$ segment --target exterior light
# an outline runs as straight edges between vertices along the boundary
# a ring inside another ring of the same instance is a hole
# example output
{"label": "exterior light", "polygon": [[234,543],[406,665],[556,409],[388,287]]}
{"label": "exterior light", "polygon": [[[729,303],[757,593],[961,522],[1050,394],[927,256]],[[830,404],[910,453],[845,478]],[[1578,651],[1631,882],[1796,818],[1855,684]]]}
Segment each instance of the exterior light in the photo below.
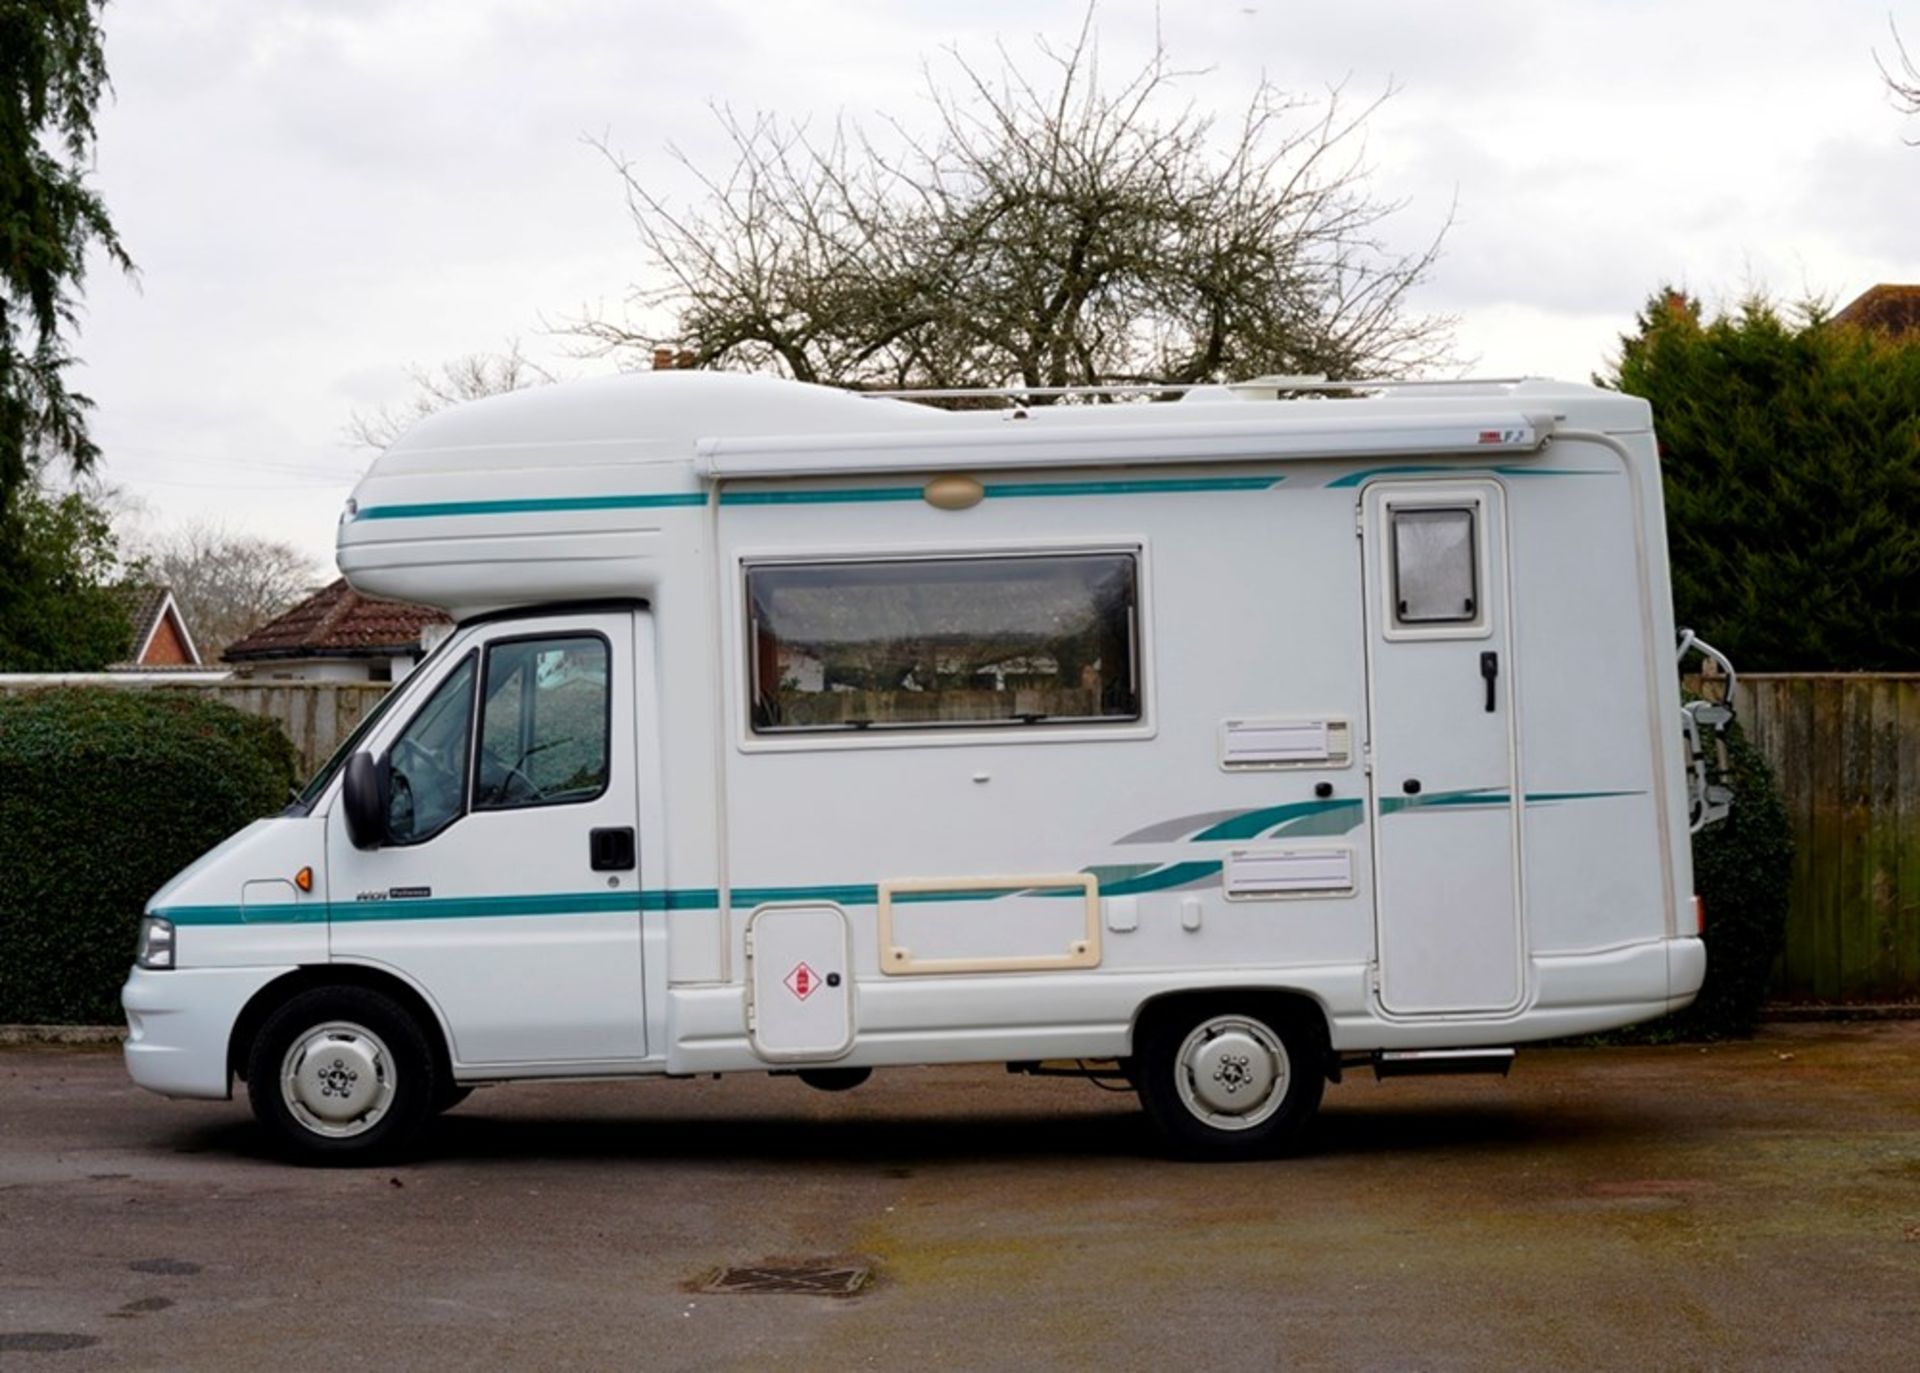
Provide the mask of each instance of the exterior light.
{"label": "exterior light", "polygon": [[136,952],[136,962],[141,968],[161,970],[174,968],[175,959],[174,926],[171,920],[159,916],[147,915],[141,921]]}

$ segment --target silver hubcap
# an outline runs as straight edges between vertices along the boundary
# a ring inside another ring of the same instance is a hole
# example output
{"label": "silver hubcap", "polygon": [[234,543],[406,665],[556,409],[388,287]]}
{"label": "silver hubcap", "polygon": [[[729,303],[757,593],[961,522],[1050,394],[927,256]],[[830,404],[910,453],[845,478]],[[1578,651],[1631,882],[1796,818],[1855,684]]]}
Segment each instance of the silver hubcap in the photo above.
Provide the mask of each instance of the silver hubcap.
{"label": "silver hubcap", "polygon": [[1176,1084],[1182,1102],[1194,1116],[1212,1127],[1227,1130],[1247,1130],[1270,1118],[1284,1100],[1290,1080],[1290,1063],[1285,1047],[1270,1028],[1256,1020],[1242,1016],[1227,1015],[1210,1018],[1194,1029],[1182,1043],[1175,1061]]}
{"label": "silver hubcap", "polygon": [[328,1137],[349,1137],[369,1130],[387,1113],[396,1089],[391,1055],[383,1042],[367,1028],[347,1022],[332,1022],[312,1028],[290,1047],[281,1068],[281,1096],[292,1115],[307,1129]]}

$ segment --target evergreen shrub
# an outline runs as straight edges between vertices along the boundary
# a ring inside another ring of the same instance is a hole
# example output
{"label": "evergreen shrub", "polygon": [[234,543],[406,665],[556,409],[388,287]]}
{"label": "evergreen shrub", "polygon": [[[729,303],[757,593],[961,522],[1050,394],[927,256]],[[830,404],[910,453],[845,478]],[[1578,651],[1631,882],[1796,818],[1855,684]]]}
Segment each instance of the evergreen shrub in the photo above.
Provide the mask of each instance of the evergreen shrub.
{"label": "evergreen shrub", "polygon": [[1728,738],[1730,780],[1735,794],[1728,817],[1693,836],[1694,889],[1703,901],[1708,962],[1705,982],[1694,1005],[1657,1025],[1668,1037],[1713,1038],[1750,1033],[1767,996],[1772,972],[1784,939],[1793,849],[1787,814],[1771,767],[1735,723]]}
{"label": "evergreen shrub", "polygon": [[1660,448],[1676,618],[1728,653],[1742,671],[1908,671],[1920,660],[1920,433],[1920,340],[1881,334],[1831,320],[1816,303],[1785,312],[1760,296],[1707,320],[1696,301],[1669,289],[1651,299],[1607,384],[1650,401]]}
{"label": "evergreen shrub", "polygon": [[0,949],[0,1023],[116,1023],[122,1018],[117,995],[132,958],[139,920],[148,899],[172,875],[240,827],[283,806],[300,767],[296,751],[274,724],[191,694],[163,689],[61,688],[0,697]]}

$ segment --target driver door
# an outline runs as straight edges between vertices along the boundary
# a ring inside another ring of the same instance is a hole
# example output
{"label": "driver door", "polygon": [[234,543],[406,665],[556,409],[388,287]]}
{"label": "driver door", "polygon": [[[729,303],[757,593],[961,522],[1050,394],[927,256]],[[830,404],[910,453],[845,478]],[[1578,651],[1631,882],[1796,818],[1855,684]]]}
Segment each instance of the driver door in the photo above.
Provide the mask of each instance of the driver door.
{"label": "driver door", "polygon": [[383,965],[402,973],[438,1006],[451,1033],[453,1058],[463,1066],[624,1060],[645,1056],[636,811],[637,779],[631,615],[608,612],[520,619],[485,626],[448,647],[438,679],[395,717],[377,742],[387,833],[377,849],[354,848],[337,799],[327,825],[332,951],[334,959]]}

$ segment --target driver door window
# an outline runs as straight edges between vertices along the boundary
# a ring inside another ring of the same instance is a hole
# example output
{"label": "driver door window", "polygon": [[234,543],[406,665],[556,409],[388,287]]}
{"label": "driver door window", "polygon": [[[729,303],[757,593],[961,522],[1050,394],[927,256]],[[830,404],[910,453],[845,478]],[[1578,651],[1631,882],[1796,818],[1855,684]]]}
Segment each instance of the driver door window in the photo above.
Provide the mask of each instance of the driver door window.
{"label": "driver door window", "polygon": [[432,837],[462,813],[470,744],[475,660],[471,655],[448,676],[400,734],[388,754],[387,823],[390,841],[399,844],[417,843]]}
{"label": "driver door window", "polygon": [[473,806],[476,811],[584,802],[600,796],[607,786],[609,725],[608,643],[596,634],[499,642],[488,648]]}

